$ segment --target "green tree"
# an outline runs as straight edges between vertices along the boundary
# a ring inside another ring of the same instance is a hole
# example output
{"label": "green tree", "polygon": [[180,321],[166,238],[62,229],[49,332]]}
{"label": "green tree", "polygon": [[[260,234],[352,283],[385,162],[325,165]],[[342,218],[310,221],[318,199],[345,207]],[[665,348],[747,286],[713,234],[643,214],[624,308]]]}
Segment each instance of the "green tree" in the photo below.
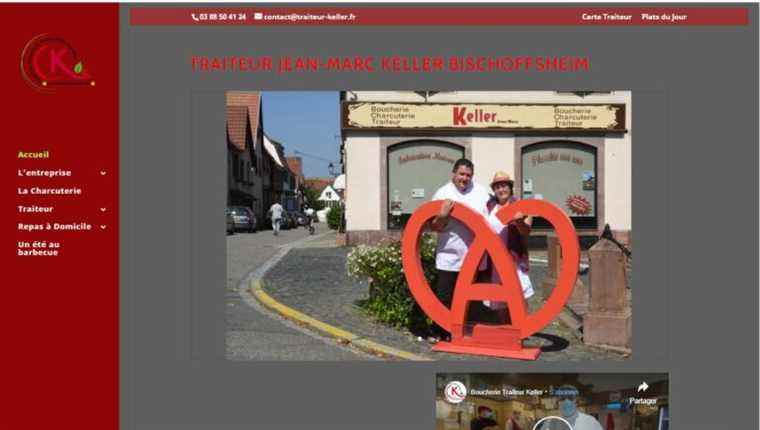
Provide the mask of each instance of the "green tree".
{"label": "green tree", "polygon": [[324,202],[318,200],[320,195],[319,191],[305,185],[302,189],[305,201],[308,206],[316,211],[324,208]]}
{"label": "green tree", "polygon": [[337,230],[340,228],[341,221],[343,213],[342,208],[336,205],[336,206],[331,208],[327,215],[327,222],[330,229]]}

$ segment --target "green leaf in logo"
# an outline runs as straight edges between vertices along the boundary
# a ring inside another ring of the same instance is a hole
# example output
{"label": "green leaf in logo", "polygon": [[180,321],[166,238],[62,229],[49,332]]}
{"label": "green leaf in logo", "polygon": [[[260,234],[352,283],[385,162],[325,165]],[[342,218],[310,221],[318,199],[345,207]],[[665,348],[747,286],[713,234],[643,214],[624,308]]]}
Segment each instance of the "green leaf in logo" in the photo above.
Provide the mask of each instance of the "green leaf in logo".
{"label": "green leaf in logo", "polygon": [[74,67],[74,72],[78,74],[79,74],[82,72],[83,66],[82,62],[80,60]]}

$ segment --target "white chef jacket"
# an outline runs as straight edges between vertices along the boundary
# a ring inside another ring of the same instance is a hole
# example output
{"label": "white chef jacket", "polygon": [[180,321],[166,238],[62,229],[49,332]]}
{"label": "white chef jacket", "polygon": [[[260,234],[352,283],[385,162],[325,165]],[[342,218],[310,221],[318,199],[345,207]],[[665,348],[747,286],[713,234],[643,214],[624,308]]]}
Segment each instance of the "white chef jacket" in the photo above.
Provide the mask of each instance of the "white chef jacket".
{"label": "white chef jacket", "polygon": [[[465,257],[474,237],[470,229],[454,218],[450,218],[443,231],[439,232],[436,250],[436,266],[437,270],[454,271],[460,271]],[[467,206],[484,217],[488,216],[486,205],[489,199],[489,194],[486,188],[473,182],[464,192],[460,192],[453,182],[449,182],[436,191],[432,200],[444,200],[449,199]],[[478,270],[485,270],[486,262],[484,258]]]}

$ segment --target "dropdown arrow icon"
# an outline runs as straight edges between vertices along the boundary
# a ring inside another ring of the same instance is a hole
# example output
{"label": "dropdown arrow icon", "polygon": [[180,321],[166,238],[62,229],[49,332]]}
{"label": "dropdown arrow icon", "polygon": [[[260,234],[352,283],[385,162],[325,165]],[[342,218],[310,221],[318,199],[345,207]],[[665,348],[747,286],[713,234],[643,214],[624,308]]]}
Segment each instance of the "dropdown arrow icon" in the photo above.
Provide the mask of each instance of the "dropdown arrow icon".
{"label": "dropdown arrow icon", "polygon": [[107,226],[105,225],[100,225],[100,228],[103,230],[105,230]]}
{"label": "dropdown arrow icon", "polygon": [[108,173],[104,170],[101,170],[100,173],[103,177],[104,176]]}

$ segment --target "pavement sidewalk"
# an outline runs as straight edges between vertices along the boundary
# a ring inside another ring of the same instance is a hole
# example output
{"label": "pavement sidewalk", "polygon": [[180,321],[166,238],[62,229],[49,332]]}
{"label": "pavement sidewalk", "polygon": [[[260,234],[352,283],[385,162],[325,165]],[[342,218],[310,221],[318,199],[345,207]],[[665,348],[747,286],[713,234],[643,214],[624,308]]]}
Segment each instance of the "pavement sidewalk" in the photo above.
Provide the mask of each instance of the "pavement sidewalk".
{"label": "pavement sidewalk", "polygon": [[[368,287],[366,282],[357,282],[348,278],[345,270],[346,256],[351,248],[334,246],[334,241],[328,236],[321,241],[293,249],[263,277],[262,289],[276,301],[308,317],[359,337],[409,353],[435,360],[500,360],[491,358],[433,352],[430,345],[408,332],[392,328],[376,321],[357,306],[357,302],[368,297]],[[574,336],[571,330],[556,320],[539,333],[526,340],[526,346],[540,346],[543,350],[540,360],[553,361],[601,359],[606,360],[621,360],[627,358],[625,354],[587,346]],[[531,278],[535,286],[540,285],[546,273],[546,265],[534,263],[531,268]],[[538,294],[528,301],[532,311],[540,306],[543,300]],[[585,274],[580,280],[588,282]]]}
{"label": "pavement sidewalk", "polygon": [[310,236],[303,228],[284,231],[278,236],[273,236],[271,231],[260,231],[256,233],[238,233],[227,237],[227,282],[225,299],[226,329],[225,343],[227,359],[237,361],[261,360],[268,361],[330,361],[369,360],[377,358],[369,354],[365,354],[305,329],[292,322],[278,316],[261,305],[242,291],[251,279],[266,271],[268,263],[284,247],[307,238],[322,239],[318,236],[325,228],[318,228],[318,235]]}

